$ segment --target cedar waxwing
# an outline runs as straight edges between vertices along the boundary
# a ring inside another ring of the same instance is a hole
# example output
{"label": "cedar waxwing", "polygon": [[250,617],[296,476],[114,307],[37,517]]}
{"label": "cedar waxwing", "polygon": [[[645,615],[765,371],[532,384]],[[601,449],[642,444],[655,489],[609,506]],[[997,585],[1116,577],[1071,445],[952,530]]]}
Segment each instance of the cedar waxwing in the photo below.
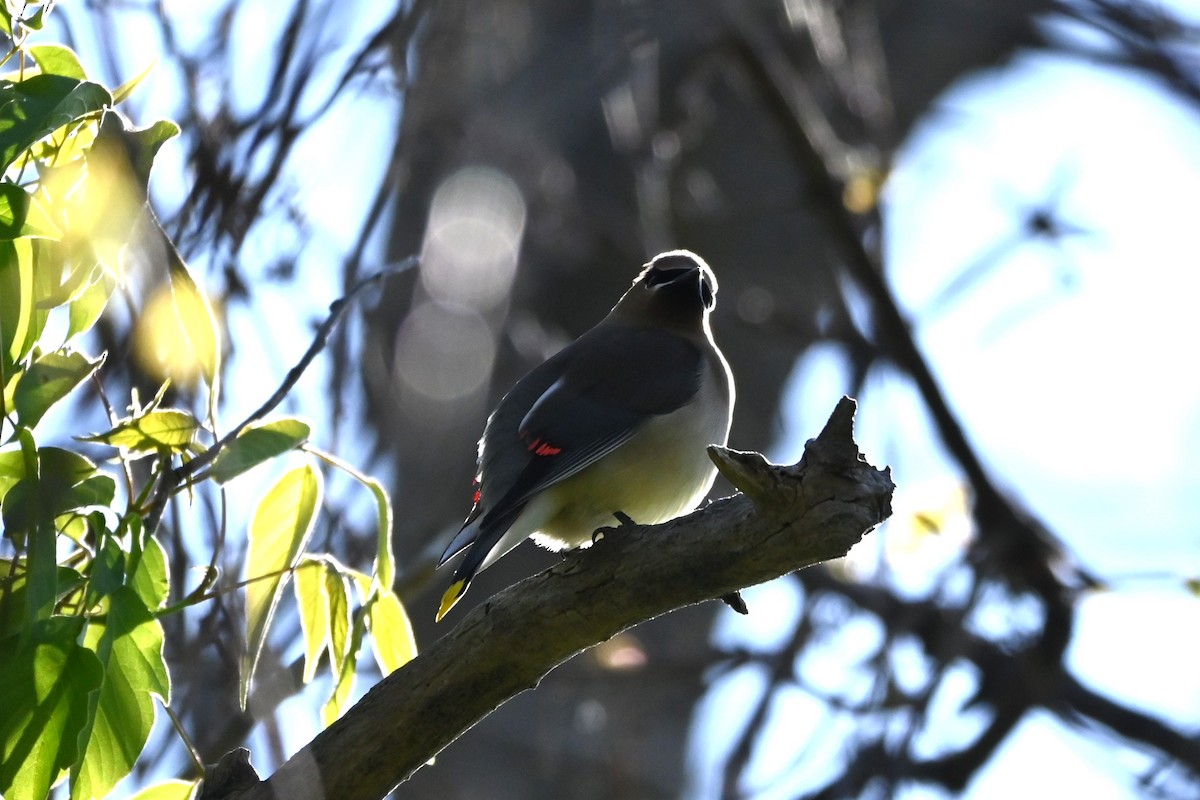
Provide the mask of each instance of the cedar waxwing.
{"label": "cedar waxwing", "polygon": [[465,593],[473,577],[528,537],[552,550],[591,545],[594,532],[624,516],[640,524],[658,524],[693,510],[710,489],[717,473],[705,450],[708,444],[726,444],[735,396],[730,368],[712,338],[709,321],[718,284],[706,262],[687,250],[675,250],[653,258],[604,320],[518,381],[488,419],[480,444],[474,508],[443,554],[439,566],[466,548],[467,552],[442,598],[437,618],[439,622]]}

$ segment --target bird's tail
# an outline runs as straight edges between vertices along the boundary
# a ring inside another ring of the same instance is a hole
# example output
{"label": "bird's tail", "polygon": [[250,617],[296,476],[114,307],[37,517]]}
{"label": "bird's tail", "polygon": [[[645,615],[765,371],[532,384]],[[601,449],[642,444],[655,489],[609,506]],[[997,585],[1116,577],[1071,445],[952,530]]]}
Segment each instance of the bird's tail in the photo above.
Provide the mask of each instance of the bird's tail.
{"label": "bird's tail", "polygon": [[465,548],[466,555],[455,571],[451,583],[443,594],[436,619],[440,622],[465,594],[475,575],[490,565],[526,538],[539,521],[527,520],[534,524],[532,529],[523,525],[514,529],[513,524],[524,507],[523,503],[499,515],[492,513],[481,515],[470,521],[455,538],[447,549],[439,566]]}
{"label": "bird's tail", "polygon": [[439,623],[466,592],[474,576],[479,570],[490,548],[481,544],[483,518],[479,517],[467,524],[447,549],[439,565],[440,566],[463,549],[467,550],[466,556],[456,569],[451,583],[442,596],[436,619]]}

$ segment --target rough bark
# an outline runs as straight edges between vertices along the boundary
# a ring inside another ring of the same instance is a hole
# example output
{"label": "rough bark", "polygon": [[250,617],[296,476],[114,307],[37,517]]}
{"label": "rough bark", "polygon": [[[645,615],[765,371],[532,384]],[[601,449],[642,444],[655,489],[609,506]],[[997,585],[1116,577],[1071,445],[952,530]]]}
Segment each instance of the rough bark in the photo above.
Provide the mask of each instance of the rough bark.
{"label": "rough bark", "polygon": [[273,776],[244,792],[227,794],[210,784],[204,797],[273,798],[381,798],[478,721],[516,694],[535,687],[550,670],[578,653],[630,627],[680,607],[698,603],[842,555],[889,515],[893,486],[888,469],[878,470],[864,460],[851,436],[855,403],[846,397],[838,405],[822,433],[808,444],[799,464],[772,466],[757,454],[710,448],[713,460],[742,493],[715,502],[688,516],[657,526],[628,525],[608,530],[593,548],[568,555],[561,563],[513,586],[473,610],[454,629],[409,664],[384,679],[342,718],[285,763]]}

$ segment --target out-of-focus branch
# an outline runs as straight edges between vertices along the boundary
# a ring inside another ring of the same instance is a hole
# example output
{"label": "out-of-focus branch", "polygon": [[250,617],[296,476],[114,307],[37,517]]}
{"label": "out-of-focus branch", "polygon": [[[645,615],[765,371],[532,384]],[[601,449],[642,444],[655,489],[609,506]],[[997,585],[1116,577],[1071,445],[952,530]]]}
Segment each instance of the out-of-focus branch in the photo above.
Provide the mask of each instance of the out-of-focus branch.
{"label": "out-of-focus branch", "polygon": [[850,434],[855,403],[843,398],[819,437],[809,442],[801,462],[789,467],[770,465],[761,456],[715,448],[709,450],[722,472],[746,492],[714,503],[686,517],[657,526],[624,526],[611,531],[590,550],[569,555],[561,564],[521,582],[474,609],[459,625],[417,658],[385,679],[341,719],[283,765],[274,775],[245,793],[230,795],[211,785],[203,797],[274,798],[380,798],[470,727],[517,693],[535,687],[544,675],[563,661],[627,628],[677,608],[710,599],[843,554],[889,515],[893,487],[889,471],[874,468],[862,458]]}

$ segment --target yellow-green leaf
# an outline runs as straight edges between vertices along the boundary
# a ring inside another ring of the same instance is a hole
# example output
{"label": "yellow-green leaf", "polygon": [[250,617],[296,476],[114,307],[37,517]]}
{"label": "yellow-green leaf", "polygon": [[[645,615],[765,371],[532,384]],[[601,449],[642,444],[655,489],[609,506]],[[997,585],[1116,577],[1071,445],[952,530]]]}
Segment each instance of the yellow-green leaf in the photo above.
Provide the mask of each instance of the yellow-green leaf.
{"label": "yellow-green leaf", "polygon": [[29,367],[16,387],[14,395],[14,403],[20,423],[31,428],[35,427],[42,417],[53,405],[66,397],[82,382],[92,375],[104,360],[103,356],[93,361],[81,354],[57,351],[44,354]]}
{"label": "yellow-green leaf", "polygon": [[246,611],[247,615],[247,652],[242,662],[240,697],[244,709],[249,688],[287,573],[303,550],[311,533],[322,494],[321,474],[310,464],[286,473],[259,503],[250,526],[247,572]]}
{"label": "yellow-green leaf", "polygon": [[213,312],[207,299],[182,267],[168,271],[172,279],[169,284],[157,287],[147,300],[136,322],[134,330],[134,355],[143,369],[160,379],[169,379],[180,385],[193,386],[202,378],[211,388],[215,383],[219,368],[220,341]]}
{"label": "yellow-green leaf", "polygon": [[170,586],[166,552],[157,539],[152,536],[147,538],[136,558],[129,581],[131,586],[150,610],[156,610],[162,607],[168,598]]}
{"label": "yellow-green leaf", "polygon": [[130,452],[152,453],[164,448],[176,452],[187,450],[193,443],[200,424],[191,413],[174,409],[157,409],[139,416],[128,417],[122,420],[110,431],[89,436],[77,437],[82,440],[124,448]]}
{"label": "yellow-green leaf", "polygon": [[326,563],[325,580],[329,611],[329,653],[332,672],[337,676],[343,670],[350,646],[352,622],[349,595],[345,578],[330,559]]}
{"label": "yellow-green leaf", "polygon": [[133,795],[129,800],[191,800],[200,783],[199,779],[191,781],[186,781],[178,779],[170,779],[145,788]]}
{"label": "yellow-green leaf", "polygon": [[78,335],[91,329],[104,310],[116,284],[115,280],[102,266],[96,265],[86,288],[69,302],[69,324],[65,340],[68,341]]}
{"label": "yellow-green leaf", "polygon": [[77,736],[88,719],[88,697],[100,684],[103,671],[94,653],[75,642],[83,620],[56,617],[44,621],[34,629],[34,635],[19,645],[10,638],[0,646],[0,717],[0,795],[11,800],[43,800],[59,773],[75,761],[78,751]]}
{"label": "yellow-green leaf", "polygon": [[310,432],[310,425],[298,419],[286,418],[248,427],[221,452],[212,467],[211,477],[218,483],[224,483],[262,463],[281,454],[293,449],[308,439]]}
{"label": "yellow-green leaf", "polygon": [[367,609],[367,621],[372,637],[372,644],[376,659],[384,676],[389,674],[416,656],[417,652],[415,639],[409,618],[399,599],[390,589],[382,588]]}
{"label": "yellow-green leaf", "polygon": [[45,44],[28,47],[28,52],[40,69],[41,73],[62,76],[80,81],[87,81],[87,76],[75,52],[66,46],[54,44]]}
{"label": "yellow-green leaf", "polygon": [[19,361],[28,353],[37,337],[30,334],[35,325],[36,305],[32,251],[28,240],[0,241],[0,352],[6,366]]}
{"label": "yellow-green leaf", "polygon": [[371,478],[363,483],[373,494],[377,508],[377,552],[375,562],[375,573],[380,583],[386,590],[390,591],[394,578],[394,557],[391,538],[393,514],[389,496],[386,490],[378,480]]}
{"label": "yellow-green leaf", "polygon": [[354,622],[347,655],[337,675],[337,682],[329,699],[322,708],[322,716],[326,727],[338,719],[347,707],[355,683],[357,655],[361,645],[364,628],[363,620],[360,616]]}
{"label": "yellow-green leaf", "polygon": [[312,558],[304,558],[295,571],[295,581],[293,586],[299,608],[301,625],[305,646],[304,683],[310,682],[315,675],[318,663],[329,642],[330,610],[325,578],[325,566],[322,561]]}
{"label": "yellow-green leaf", "polygon": [[189,343],[202,375],[210,388],[215,386],[220,371],[220,337],[215,315],[207,297],[200,289],[181,261],[170,265],[169,276],[181,327]]}
{"label": "yellow-green leaf", "polygon": [[130,96],[136,87],[151,73],[158,63],[157,59],[153,59],[138,75],[123,83],[113,91],[113,104],[118,105]]}
{"label": "yellow-green leaf", "polygon": [[10,240],[22,237],[40,237],[57,239],[61,237],[62,232],[49,216],[41,203],[19,186],[4,180],[0,185],[0,239]]}
{"label": "yellow-green leaf", "polygon": [[163,629],[137,593],[127,586],[120,586],[106,598],[107,613],[89,624],[84,643],[94,650],[104,668],[104,675],[98,695],[94,698],[90,723],[78,738],[84,753],[71,770],[71,799],[80,800],[107,796],[114,786],[131,771],[148,738],[155,719],[154,693],[165,703],[170,700],[170,678],[163,656]]}

